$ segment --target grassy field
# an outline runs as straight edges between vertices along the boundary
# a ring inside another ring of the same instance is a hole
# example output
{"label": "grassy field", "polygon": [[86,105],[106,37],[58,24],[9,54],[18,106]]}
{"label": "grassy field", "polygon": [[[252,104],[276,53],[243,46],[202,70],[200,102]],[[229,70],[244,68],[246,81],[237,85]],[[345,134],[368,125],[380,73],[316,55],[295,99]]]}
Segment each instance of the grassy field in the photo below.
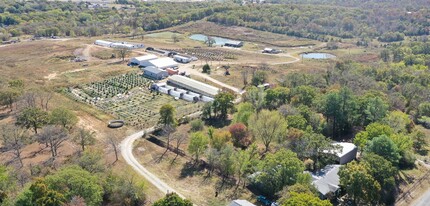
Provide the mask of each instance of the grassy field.
{"label": "grassy field", "polygon": [[277,34],[268,32],[260,31],[248,28],[231,26],[233,27],[228,27],[205,21],[206,20],[200,20],[202,21],[194,22],[182,25],[168,29],[171,31],[187,34],[197,34],[197,33],[228,38],[255,43],[261,49],[268,46],[281,47],[293,47],[310,45],[314,45],[318,43],[318,41],[287,36],[288,35]]}

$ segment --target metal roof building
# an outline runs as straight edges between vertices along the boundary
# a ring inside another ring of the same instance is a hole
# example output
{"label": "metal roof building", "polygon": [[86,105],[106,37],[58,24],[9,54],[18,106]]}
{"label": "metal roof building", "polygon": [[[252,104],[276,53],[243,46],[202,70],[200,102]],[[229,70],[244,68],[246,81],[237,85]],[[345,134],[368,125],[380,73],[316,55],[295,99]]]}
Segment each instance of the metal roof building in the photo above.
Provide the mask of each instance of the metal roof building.
{"label": "metal roof building", "polygon": [[357,152],[357,146],[351,143],[343,142],[337,142],[332,144],[340,147],[342,149],[333,152],[338,158],[338,160],[339,164],[346,164],[350,162],[356,158]]}
{"label": "metal roof building", "polygon": [[151,66],[150,66],[142,69],[144,73],[144,76],[146,76],[153,79],[160,80],[165,78],[169,76],[168,75],[167,71]]}
{"label": "metal roof building", "polygon": [[162,69],[173,68],[178,66],[179,64],[172,59],[168,57],[163,57],[165,58],[160,58],[152,60],[142,62],[140,65],[143,66],[153,66]]}
{"label": "metal roof building", "polygon": [[326,167],[322,169],[315,173],[312,173],[313,183],[319,192],[322,197],[325,197],[329,192],[336,193],[339,189],[340,179],[338,173],[341,165],[327,165]]}
{"label": "metal roof building", "polygon": [[211,97],[213,98],[215,96],[219,93],[219,89],[210,85],[195,80],[190,78],[178,75],[173,75],[169,77],[168,82],[168,83],[178,87],[186,89],[196,93]]}
{"label": "metal roof building", "polygon": [[158,58],[157,56],[152,54],[150,54],[142,56],[134,57],[131,59],[131,63],[137,64],[140,65],[142,65],[140,64],[146,61],[153,60]]}
{"label": "metal roof building", "polygon": [[227,42],[223,45],[225,46],[234,47],[241,47],[243,46],[243,42],[241,41],[237,41],[231,40]]}

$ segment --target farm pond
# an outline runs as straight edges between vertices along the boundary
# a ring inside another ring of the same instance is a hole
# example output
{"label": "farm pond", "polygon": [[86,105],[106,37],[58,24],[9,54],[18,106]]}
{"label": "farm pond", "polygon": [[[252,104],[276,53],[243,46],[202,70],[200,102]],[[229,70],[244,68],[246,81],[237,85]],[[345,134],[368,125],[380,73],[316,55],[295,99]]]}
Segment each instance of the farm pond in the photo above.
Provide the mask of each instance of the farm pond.
{"label": "farm pond", "polygon": [[[193,40],[204,42],[206,41],[207,37],[206,35],[200,34],[194,34],[189,37],[189,38]],[[212,37],[215,41],[215,45],[223,45],[228,42],[232,40],[220,37]]]}
{"label": "farm pond", "polygon": [[299,55],[302,56],[300,57],[307,59],[329,59],[337,57],[333,55],[328,53],[304,53]]}

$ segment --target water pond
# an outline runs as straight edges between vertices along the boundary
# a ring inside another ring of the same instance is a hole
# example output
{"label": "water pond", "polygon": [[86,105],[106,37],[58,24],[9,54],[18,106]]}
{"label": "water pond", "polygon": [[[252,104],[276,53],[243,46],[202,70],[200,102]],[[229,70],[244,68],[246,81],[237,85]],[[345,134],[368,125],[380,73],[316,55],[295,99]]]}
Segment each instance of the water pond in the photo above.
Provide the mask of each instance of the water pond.
{"label": "water pond", "polygon": [[[194,34],[189,37],[189,38],[193,40],[204,42],[206,41],[207,37],[206,35],[200,34]],[[223,45],[227,42],[232,41],[229,39],[218,37],[212,37],[215,41],[215,45]]]}
{"label": "water pond", "polygon": [[304,53],[299,55],[302,57],[308,59],[329,59],[337,57],[333,55],[328,53]]}

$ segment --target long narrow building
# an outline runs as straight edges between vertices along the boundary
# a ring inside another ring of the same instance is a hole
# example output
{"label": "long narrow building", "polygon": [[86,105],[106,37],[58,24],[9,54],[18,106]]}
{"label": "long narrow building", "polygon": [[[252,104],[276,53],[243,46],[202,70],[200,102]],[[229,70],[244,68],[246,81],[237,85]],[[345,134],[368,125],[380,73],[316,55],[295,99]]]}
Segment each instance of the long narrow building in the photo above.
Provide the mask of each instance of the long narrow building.
{"label": "long narrow building", "polygon": [[185,89],[193,92],[207,96],[212,98],[214,97],[219,93],[219,89],[215,87],[201,82],[190,78],[179,75],[173,75],[169,77],[168,82],[170,85]]}

